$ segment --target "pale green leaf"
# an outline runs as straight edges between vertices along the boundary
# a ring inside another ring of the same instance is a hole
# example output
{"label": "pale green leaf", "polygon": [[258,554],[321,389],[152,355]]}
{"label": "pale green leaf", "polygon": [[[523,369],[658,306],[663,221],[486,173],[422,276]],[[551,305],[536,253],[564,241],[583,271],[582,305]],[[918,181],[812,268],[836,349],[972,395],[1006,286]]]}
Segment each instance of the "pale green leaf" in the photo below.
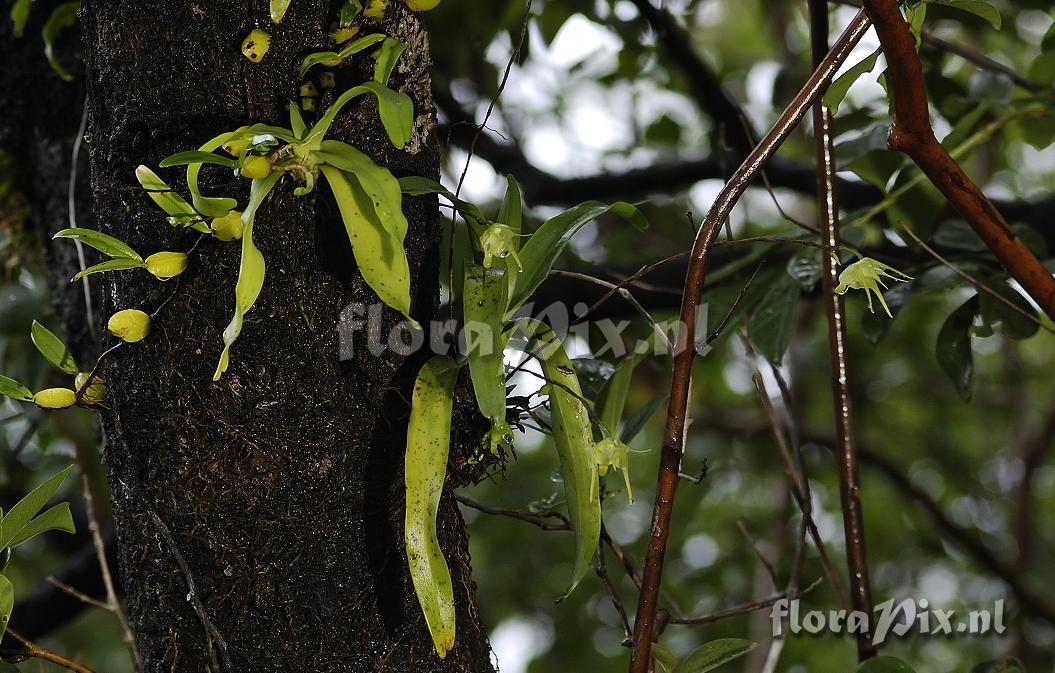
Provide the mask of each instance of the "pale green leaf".
{"label": "pale green leaf", "polygon": [[176,226],[192,226],[199,230],[203,227],[207,228],[201,217],[193,207],[177,193],[169,185],[146,166],[140,165],[135,172],[137,179],[153,201],[170,217],[169,221]]}
{"label": "pale green leaf", "polygon": [[54,238],[70,239],[79,241],[114,259],[126,259],[142,261],[142,257],[125,243],[116,238],[95,230],[79,228],[73,228],[60,231],[52,237]]}
{"label": "pale green leaf", "polygon": [[39,322],[34,321],[31,328],[31,338],[38,351],[50,362],[64,372],[76,375],[80,370],[68,348],[63,341]]}
{"label": "pale green leaf", "polygon": [[13,379],[0,375],[0,394],[18,401],[32,401],[33,397],[33,393],[27,388],[17,381]]}
{"label": "pale green leaf", "polygon": [[281,22],[291,4],[292,0],[270,0],[270,16],[273,22],[277,24]]}
{"label": "pale green leaf", "polygon": [[456,616],[451,575],[437,537],[436,521],[445,479],[449,452],[454,390],[458,375],[458,364],[448,357],[434,357],[426,363],[419,374],[414,387],[407,439],[405,467],[406,506],[405,515],[405,542],[410,572],[416,594],[439,657],[443,659],[454,644],[456,633]]}
{"label": "pale green leaf", "polygon": [[77,273],[71,280],[76,281],[86,276],[101,273],[113,271],[121,271],[144,267],[145,263],[141,260],[122,258],[118,258],[103,262],[89,267]]}
{"label": "pale green leaf", "polygon": [[195,164],[211,164],[223,166],[229,168],[236,168],[238,161],[233,158],[220,155],[213,152],[209,152],[197,150],[176,153],[167,157],[160,162],[159,166],[163,168],[177,166]]}
{"label": "pale green leaf", "polygon": [[604,384],[596,401],[596,412],[603,426],[613,437],[617,436],[618,427],[624,411],[634,369],[645,356],[641,354],[635,354],[624,358],[620,361],[611,377]]}
{"label": "pale green leaf", "polygon": [[316,158],[347,173],[355,175],[361,187],[370,198],[377,216],[386,229],[402,243],[408,231],[408,222],[402,210],[402,193],[399,183],[388,169],[374,163],[370,157],[348,144],[338,141],[327,140],[321,143],[321,150],[315,153]]}
{"label": "pale green leaf", "polygon": [[377,98],[380,118],[393,145],[398,149],[402,149],[409,140],[412,133],[414,120],[413,113],[413,103],[407,95],[393,91],[387,87],[376,82],[370,81],[349,90],[343,94],[330,106],[308,134],[307,139],[311,142],[320,142],[327,132],[337,115],[346,104],[361,95],[372,94]]}
{"label": "pale green leaf", "polygon": [[504,357],[505,340],[500,325],[505,311],[507,286],[504,269],[487,269],[475,264],[466,264],[464,271],[463,302],[468,361],[477,403],[482,414],[492,421],[492,446],[507,433],[512,433],[506,422],[506,391]]}
{"label": "pale green leaf", "polygon": [[706,673],[719,667],[746,654],[755,648],[758,644],[748,640],[736,638],[726,638],[708,642],[688,654],[674,669],[674,673]]}
{"label": "pale green leaf", "polygon": [[384,86],[388,86],[391,75],[400,57],[409,46],[396,38],[386,37],[376,55],[376,59],[374,80]]}
{"label": "pale green leaf", "polygon": [[8,547],[15,547],[40,534],[51,531],[60,531],[73,534],[77,531],[71,514],[69,503],[64,502],[56,505],[34,518],[12,539],[8,543]]}
{"label": "pale green leaf", "polygon": [[12,541],[18,538],[31,521],[44,507],[56,492],[72,469],[71,465],[54,476],[28,494],[11,508],[3,518],[0,528],[0,549],[12,546]]}
{"label": "pale green leaf", "polygon": [[302,61],[299,71],[299,76],[302,81],[311,68],[317,65],[322,65],[328,67],[335,67],[352,56],[386,39],[386,36],[380,33],[374,33],[356,39],[349,43],[338,52],[330,51],[317,52],[310,54]]}

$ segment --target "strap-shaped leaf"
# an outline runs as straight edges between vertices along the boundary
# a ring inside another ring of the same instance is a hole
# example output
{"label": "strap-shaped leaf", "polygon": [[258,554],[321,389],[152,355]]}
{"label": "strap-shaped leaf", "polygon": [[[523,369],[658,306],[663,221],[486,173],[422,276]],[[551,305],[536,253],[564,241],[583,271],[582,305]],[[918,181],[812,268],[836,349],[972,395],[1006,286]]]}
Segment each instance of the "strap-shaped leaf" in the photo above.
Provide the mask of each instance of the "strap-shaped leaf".
{"label": "strap-shaped leaf", "polygon": [[[523,223],[523,202],[522,191],[518,182],[514,176],[510,174],[507,178],[507,188],[498,215],[497,222],[508,226],[518,237],[522,233]],[[496,262],[506,269],[506,279],[508,287],[507,296],[511,296],[514,294],[518,277],[521,270],[516,261],[517,260],[508,258]],[[514,241],[516,251],[519,252],[521,240],[517,237]]]}
{"label": "strap-shaped leaf", "polygon": [[195,164],[210,164],[223,166],[229,168],[235,168],[238,162],[234,158],[222,156],[213,152],[208,152],[196,150],[175,153],[165,158],[161,163],[161,167],[168,167]]}
{"label": "strap-shaped leaf", "polygon": [[518,326],[535,339],[532,352],[537,355],[548,383],[553,435],[560,461],[569,516],[576,539],[576,557],[572,580],[564,597],[571,593],[590,570],[591,562],[598,545],[601,523],[599,493],[595,486],[597,475],[593,457],[593,434],[588,411],[581,399],[582,391],[572,364],[559,340],[548,326],[536,320],[526,319],[518,322]]}
{"label": "strap-shaped leaf", "polygon": [[218,381],[229,365],[230,349],[241,333],[245,316],[253,306],[261,293],[265,277],[266,267],[264,257],[253,241],[253,230],[257,211],[280,177],[282,173],[272,173],[265,178],[253,180],[251,187],[250,201],[242,216],[243,230],[241,260],[238,279],[235,290],[235,310],[231,321],[224,331],[223,338],[225,344],[213,379]]}
{"label": "strap-shaped leaf", "polygon": [[402,243],[405,239],[408,229],[408,223],[402,209],[402,193],[399,183],[388,169],[374,163],[370,157],[348,144],[338,141],[327,140],[321,143],[321,151],[316,153],[316,158],[347,173],[355,175],[360,185],[369,197],[382,224]]}
{"label": "strap-shaped leaf", "polygon": [[290,117],[290,127],[294,134],[298,139],[304,136],[307,128],[298,105],[294,102],[292,102],[287,105]]}
{"label": "strap-shaped leaf", "polygon": [[45,44],[45,55],[52,68],[63,80],[70,81],[73,77],[61,64],[54,52],[55,43],[59,33],[66,28],[75,24],[80,6],[80,0],[76,0],[60,5],[54,9],[42,28],[42,37]]}
{"label": "strap-shaped leaf", "polygon": [[376,55],[376,59],[374,80],[383,85],[388,86],[391,75],[401,56],[409,46],[398,39],[390,37],[386,37]]}
{"label": "strap-shaped leaf", "polygon": [[11,542],[17,538],[53,496],[72,469],[71,465],[35,489],[14,505],[4,517],[0,526],[0,549],[11,546]]}
{"label": "strap-shaped leaf", "polygon": [[377,98],[380,118],[393,145],[398,149],[402,149],[409,140],[413,130],[413,103],[407,95],[396,92],[377,82],[370,81],[349,90],[340,96],[325,112],[308,135],[309,142],[321,142],[337,115],[346,104],[361,95],[372,94]]}
{"label": "strap-shaped leaf", "polygon": [[114,259],[128,259],[142,261],[142,257],[125,243],[116,238],[95,230],[79,228],[73,228],[60,231],[52,237],[54,238],[70,239],[79,241]]}
{"label": "strap-shaped leaf", "polygon": [[106,272],[127,270],[144,267],[146,263],[141,260],[121,258],[123,259],[114,259],[94,265],[77,273],[71,280],[76,281],[86,276]]}
{"label": "strap-shaped leaf", "polygon": [[65,343],[58,337],[39,322],[34,320],[31,329],[31,338],[38,351],[50,362],[63,371],[70,374],[77,374],[80,370],[76,362]]}
{"label": "strap-shaped leaf", "polygon": [[410,279],[409,266],[402,239],[397,238],[380,220],[370,199],[355,176],[331,166],[322,165],[320,169],[335,196],[355,258],[364,279],[384,303],[397,310],[410,320]]}
{"label": "strap-shaped leaf", "polygon": [[32,401],[33,395],[31,391],[16,380],[0,375],[0,394],[13,399],[26,402]]}
{"label": "strap-shaped leaf", "polygon": [[596,412],[603,426],[613,437],[617,436],[618,427],[624,411],[634,369],[645,356],[641,354],[634,354],[621,360],[612,376],[606,381],[596,401]]}
{"label": "strap-shaped leaf", "polygon": [[208,227],[194,208],[164,181],[146,166],[140,165],[135,172],[137,179],[153,201],[170,217],[169,222],[176,226],[191,226],[204,233],[208,231]]}
{"label": "strap-shaped leaf", "polygon": [[492,420],[493,440],[501,441],[504,435],[511,432],[506,421],[506,394],[504,356],[505,338],[501,328],[506,302],[506,289],[505,270],[496,268],[490,269],[474,264],[466,264],[464,271],[463,302],[468,361],[477,403],[482,414]]}
{"label": "strap-shaped leaf", "polygon": [[755,649],[758,644],[749,640],[734,638],[726,638],[708,642],[688,654],[674,669],[674,673],[707,673]]}
{"label": "strap-shaped leaf", "polygon": [[379,33],[374,33],[359,38],[351,42],[338,52],[330,51],[316,52],[309,55],[302,61],[299,71],[299,77],[303,80],[310,69],[318,64],[328,67],[335,67],[355,54],[364,50],[386,39],[386,35]]}
{"label": "strap-shaped leaf", "polygon": [[[187,181],[188,189],[192,197],[193,208],[204,216],[213,218],[225,216],[238,205],[235,199],[227,197],[209,197],[201,194],[199,186],[199,177],[202,165],[201,163],[192,163],[187,166]],[[198,151],[205,152],[213,152],[231,140],[251,137],[248,131],[240,132],[236,131],[219,135],[200,146]],[[160,165],[165,166],[164,159]]]}
{"label": "strap-shaped leaf", "polygon": [[412,581],[438,656],[443,659],[454,644],[456,633],[456,616],[451,575],[437,538],[436,523],[448,462],[454,390],[459,366],[449,357],[434,357],[426,363],[419,374],[414,388],[407,440],[405,471],[406,502],[405,525],[405,542]]}
{"label": "strap-shaped leaf", "polygon": [[6,576],[0,574],[0,638],[4,635],[9,624],[10,618],[13,608],[15,598],[13,585]]}
{"label": "strap-shaped leaf", "polygon": [[406,176],[398,180],[403,193],[412,196],[420,196],[436,194],[442,196],[458,209],[462,215],[479,227],[486,227],[487,219],[475,204],[459,199],[439,182],[420,176]]}
{"label": "strap-shaped leaf", "polygon": [[56,530],[72,534],[77,531],[71,513],[69,503],[64,502],[56,505],[34,518],[12,539],[8,543],[8,547],[15,547],[42,533]]}
{"label": "strap-shaped leaf", "polygon": [[277,24],[281,22],[291,4],[292,0],[270,0],[270,6],[269,8],[272,21]]}
{"label": "strap-shaped leaf", "polygon": [[613,213],[627,220],[640,230],[648,229],[648,222],[636,207],[628,203],[620,202],[610,205],[597,202],[586,202],[548,220],[527,241],[520,253],[523,272],[518,275],[516,287],[510,302],[510,311],[520,307],[549,274],[556,260],[576,233],[587,224],[609,213]]}

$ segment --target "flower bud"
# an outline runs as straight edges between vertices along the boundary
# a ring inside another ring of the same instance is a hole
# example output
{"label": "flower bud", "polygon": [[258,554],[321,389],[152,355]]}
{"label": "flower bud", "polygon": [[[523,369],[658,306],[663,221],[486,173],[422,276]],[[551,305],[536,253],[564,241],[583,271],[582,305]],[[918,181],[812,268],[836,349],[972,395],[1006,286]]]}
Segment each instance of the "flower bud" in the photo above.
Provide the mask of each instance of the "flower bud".
{"label": "flower bud", "polygon": [[[96,405],[101,403],[104,399],[107,393],[107,386],[100,376],[95,376],[81,395],[81,401],[88,405]],[[88,381],[90,374],[86,372],[81,372],[77,374],[75,381],[75,390],[80,391]]]}
{"label": "flower bud", "polygon": [[254,63],[258,63],[264,58],[270,47],[271,38],[268,33],[260,29],[253,29],[242,43],[242,54],[249,60]]}
{"label": "flower bud", "polygon": [[166,251],[153,254],[146,258],[145,263],[146,267],[149,272],[160,280],[165,281],[175,277],[184,272],[187,267],[187,256],[185,253]]}
{"label": "flower bud", "polygon": [[70,407],[76,404],[76,395],[74,391],[66,388],[51,388],[39,392],[34,395],[33,400],[36,405],[42,408],[49,409],[62,409]]}
{"label": "flower bud", "polygon": [[433,9],[440,4],[441,0],[406,0],[408,7],[415,11],[428,11]]}
{"label": "flower bud", "polygon": [[512,254],[517,267],[523,269],[516,251],[518,240],[518,235],[515,230],[505,225],[499,224],[493,224],[480,235],[480,242],[484,257],[484,268],[491,268],[494,258],[504,259]]}
{"label": "flower bud", "polygon": [[251,179],[261,179],[267,177],[271,171],[271,163],[266,157],[260,156],[248,156],[244,161],[240,169],[240,174],[244,177]]}
{"label": "flower bud", "polygon": [[[235,157],[240,156],[246,149],[249,146],[250,138],[237,138],[228,141],[222,145],[223,150]],[[241,126],[236,132],[242,132],[247,131],[249,127],[245,126]]]}
{"label": "flower bud", "polygon": [[218,239],[225,242],[241,239],[243,234],[242,212],[233,210],[225,216],[214,218],[211,222],[211,228],[214,236]]}
{"label": "flower bud", "polygon": [[151,321],[149,315],[139,309],[126,309],[116,313],[109,319],[107,328],[113,335],[128,343],[135,343],[144,339],[150,333]]}

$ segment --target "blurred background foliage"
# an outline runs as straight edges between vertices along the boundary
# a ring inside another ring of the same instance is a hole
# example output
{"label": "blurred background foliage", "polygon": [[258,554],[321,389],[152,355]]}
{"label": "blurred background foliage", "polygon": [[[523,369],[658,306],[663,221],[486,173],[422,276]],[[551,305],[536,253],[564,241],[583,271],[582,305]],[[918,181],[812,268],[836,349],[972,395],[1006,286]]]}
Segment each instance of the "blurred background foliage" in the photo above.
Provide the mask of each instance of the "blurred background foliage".
{"label": "blurred background foliage", "polygon": [[[847,242],[915,277],[886,295],[896,318],[870,314],[860,293],[847,296],[859,442],[866,454],[862,481],[875,600],[925,598],[934,606],[966,612],[1006,598],[1008,631],[1002,636],[894,639],[883,648],[929,673],[969,671],[978,662],[1013,653],[1032,671],[1052,670],[1055,635],[1047,584],[1054,564],[1055,465],[1052,461],[1055,338],[986,298],[968,323],[939,339],[948,316],[978,291],[892,227],[907,225],[957,266],[1036,314],[973,234],[926,185],[913,187],[877,213],[869,208],[916,175],[908,161],[884,148],[890,110],[876,69],[855,83],[838,112],[838,149],[851,207],[843,208]],[[534,0],[525,24],[525,2],[448,0],[427,16],[436,64],[434,80],[446,153],[445,182],[457,186],[477,124],[487,124],[465,177],[462,196],[495,210],[509,171],[520,177],[536,224],[563,203],[591,198],[642,200],[653,227],[643,235],[601,220],[580,234],[559,266],[613,281],[689,248],[698,223],[741,155],[731,138],[741,131],[713,121],[713,107],[641,12],[644,0]],[[800,519],[752,375],[759,371],[783,428],[801,444],[811,479],[816,521],[840,571],[845,567],[835,462],[826,323],[812,249],[768,242],[721,248],[706,296],[713,330],[747,284],[746,298],[696,369],[684,471],[708,477],[681,486],[667,566],[665,608],[693,617],[772,595],[776,590],[738,523],[750,532],[784,584],[789,574]],[[1055,115],[1051,89],[1055,55],[1050,1],[998,2],[1000,30],[973,14],[935,4],[928,10],[922,52],[936,129],[950,147],[977,140],[963,164],[1047,263],[1055,232]],[[619,617],[602,583],[594,576],[558,605],[572,562],[572,536],[465,508],[481,607],[502,672],[622,670],[628,657]],[[807,4],[782,0],[666,0],[663,7],[756,131],[766,129],[810,72]],[[27,335],[33,318],[49,324],[49,299],[36,242],[23,228],[18,168],[0,157],[0,370],[39,390],[56,373],[37,356]],[[77,410],[50,415],[5,401],[0,407],[0,497],[5,506],[72,459],[87,465],[96,488],[106,488],[94,457],[98,442],[91,415]],[[627,506],[620,479],[609,480],[604,518],[609,534],[640,565],[655,486],[670,361],[656,356],[636,368],[627,413],[658,407],[632,444],[631,471],[637,502]],[[791,219],[815,226],[812,168],[814,150],[807,120],[782,149],[771,192],[760,185],[745,196],[729,224],[731,237],[812,236]],[[556,456],[547,437],[527,431],[508,470],[465,492],[477,502],[518,510],[560,508]],[[90,609],[43,641],[106,672],[128,670],[116,626],[107,614]],[[770,638],[769,611],[765,610],[702,626],[669,625],[660,642],[679,654],[718,636],[748,637],[764,645],[726,670],[759,670]],[[853,669],[854,645],[846,636],[790,636],[778,671],[841,673]],[[60,570],[88,539],[47,535],[20,549],[10,572],[17,587],[31,587]],[[684,266],[645,278],[648,309],[660,320],[673,318]],[[785,281],[791,261],[801,283],[776,305],[787,340],[749,324],[773,287]],[[573,357],[615,360],[592,333],[568,341]],[[605,307],[611,318],[633,320],[624,337],[647,338],[648,326],[618,298]],[[632,618],[637,592],[609,553],[608,572]],[[574,305],[584,287],[553,278],[542,293]],[[836,595],[825,583],[804,597],[804,609],[835,609]],[[1025,611],[993,563],[1048,611]],[[814,548],[809,547],[801,583],[824,577]],[[832,39],[856,8],[832,4]],[[66,484],[79,524],[85,522],[78,480]],[[861,61],[879,45],[870,32],[845,67]],[[515,395],[537,391],[535,378],[517,375]],[[790,397],[780,396],[775,371],[788,382]],[[952,356],[956,336],[972,347]],[[667,172],[657,181],[654,166],[685,167]],[[509,78],[489,117],[508,65]],[[22,670],[48,670],[30,661]]]}

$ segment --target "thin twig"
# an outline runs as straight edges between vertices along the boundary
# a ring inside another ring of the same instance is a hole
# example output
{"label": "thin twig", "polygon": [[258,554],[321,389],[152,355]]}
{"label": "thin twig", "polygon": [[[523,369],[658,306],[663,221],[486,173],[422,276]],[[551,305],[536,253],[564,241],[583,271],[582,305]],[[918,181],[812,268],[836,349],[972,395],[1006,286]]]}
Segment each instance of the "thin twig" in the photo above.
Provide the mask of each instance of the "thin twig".
{"label": "thin twig", "polygon": [[5,631],[25,646],[26,650],[0,650],[0,659],[9,662],[17,663],[28,658],[37,658],[51,663],[75,673],[94,673],[91,669],[84,665],[41,647],[23,636],[10,627]]}
{"label": "thin twig", "polygon": [[752,612],[770,607],[783,599],[794,600],[808,593],[824,581],[819,578],[802,590],[790,592],[784,591],[767,598],[724,609],[704,616],[692,618],[670,618],[667,623],[681,625],[701,625],[713,623],[724,619]]}
{"label": "thin twig", "polygon": [[73,587],[63,582],[54,576],[50,575],[44,579],[46,581],[60,590],[88,605],[110,612],[112,607],[107,603],[91,597],[79,591]]}

